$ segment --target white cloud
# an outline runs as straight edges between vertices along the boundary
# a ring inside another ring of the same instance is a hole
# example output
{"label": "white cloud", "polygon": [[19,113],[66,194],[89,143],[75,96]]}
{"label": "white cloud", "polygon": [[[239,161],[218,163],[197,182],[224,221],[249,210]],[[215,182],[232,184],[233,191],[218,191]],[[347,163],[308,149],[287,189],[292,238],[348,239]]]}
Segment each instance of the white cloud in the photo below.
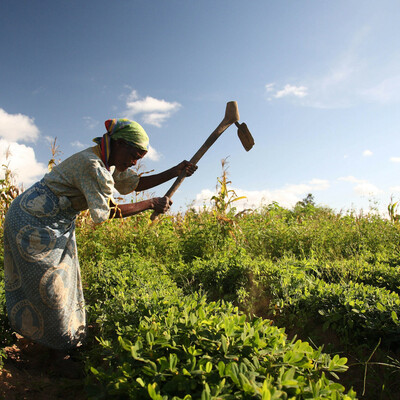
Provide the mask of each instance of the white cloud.
{"label": "white cloud", "polygon": [[161,127],[165,120],[170,117],[170,113],[147,113],[149,114],[144,114],[142,118],[143,122],[152,125],[159,127]]}
{"label": "white cloud", "polygon": [[353,188],[355,192],[356,193],[361,196],[375,196],[382,193],[382,191],[374,185],[370,183],[365,181],[358,184]]}
{"label": "white cloud", "polygon": [[[276,202],[283,207],[292,208],[297,202],[301,200],[301,194],[307,195],[307,190],[305,191],[301,190],[299,186],[293,185],[280,189],[272,190],[250,191],[234,188],[232,188],[238,197],[244,196],[247,198],[232,203],[232,206],[236,207],[239,211],[248,208],[257,208],[263,205],[267,205]],[[209,205],[212,197],[217,194],[208,189],[203,189],[196,197],[195,205],[200,206],[204,205]]]}
{"label": "white cloud", "polygon": [[212,197],[216,194],[216,192],[209,189],[203,189],[201,192],[196,195],[196,199],[194,204],[198,206],[205,204],[207,205]]}
{"label": "white cloud", "polygon": [[56,138],[49,136],[47,136],[47,135],[43,137],[44,140],[50,144],[53,144],[56,139]]}
{"label": "white cloud", "polygon": [[368,157],[373,155],[373,152],[369,150],[365,150],[363,153],[363,156]]}
{"label": "white cloud", "polygon": [[34,123],[34,119],[22,114],[9,114],[4,110],[0,108],[0,137],[10,142],[22,141],[29,142],[34,142],[38,138],[39,134],[39,130]]}
{"label": "white cloud", "polygon": [[396,163],[400,163],[400,157],[392,157],[391,156],[390,161]]}
{"label": "white cloud", "polygon": [[363,91],[363,93],[366,97],[368,99],[382,103],[387,103],[396,102],[400,100],[400,75],[396,75],[385,79],[373,87]]}
{"label": "white cloud", "polygon": [[[298,96],[297,100],[299,105],[324,109],[343,108],[349,108],[361,102],[375,102],[387,104],[400,102],[400,76],[399,71],[400,59],[395,53],[385,63],[373,64],[373,60],[365,55],[365,48],[373,33],[371,27],[365,26],[357,30],[346,42],[341,54],[326,62],[327,67],[313,73],[311,77],[304,76],[299,78],[304,86],[298,88],[307,88],[306,92],[300,90],[300,94],[307,94],[307,96]],[[289,89],[276,92],[268,101],[275,97],[281,97],[296,93],[296,86],[286,85]],[[265,88],[270,95],[274,87],[268,84]]]}
{"label": "white cloud", "polygon": [[354,184],[353,190],[357,195],[362,196],[368,197],[369,196],[375,196],[383,193],[383,191],[373,184],[367,181],[367,180],[355,178],[354,176],[349,176],[345,177],[342,177],[338,178],[338,181],[342,181],[352,183]]}
{"label": "white cloud", "polygon": [[308,88],[304,86],[295,86],[288,84],[286,84],[282,90],[277,91],[274,95],[275,98],[280,98],[289,96],[293,96],[302,98],[306,96],[307,96],[307,94]]}
{"label": "white cloud", "polygon": [[73,142],[71,142],[71,146],[73,147],[80,148],[88,147],[86,145],[77,140]]}
{"label": "white cloud", "polygon": [[356,73],[360,68],[359,63],[350,51],[340,58],[331,62],[328,70],[322,71],[319,76],[316,74],[311,78],[301,78],[302,85],[296,85],[286,84],[283,89],[274,91],[274,84],[270,84],[266,85],[266,90],[272,96],[268,100],[290,96],[296,99],[300,105],[310,107],[325,109],[347,107],[352,104],[354,96],[354,84],[353,80]]}
{"label": "white cloud", "polygon": [[265,87],[267,91],[268,92],[272,92],[274,89],[275,84],[273,83],[268,83],[270,84],[266,84]]}
{"label": "white cloud", "polygon": [[330,186],[330,184],[328,180],[318,179],[313,179],[309,182],[312,187],[312,190],[327,190]]}
{"label": "white cloud", "polygon": [[393,193],[400,193],[400,186],[393,186],[388,189]]}
{"label": "white cloud", "polygon": [[311,95],[306,97],[308,98],[301,103],[305,106],[323,109],[342,108],[350,107],[354,103],[357,96],[357,73],[361,68],[357,60],[350,54],[344,56],[334,64],[329,70],[322,72],[320,76],[317,76],[311,79],[306,80],[307,87],[309,88]]}
{"label": "white cloud", "polygon": [[170,112],[176,109],[180,105],[177,103],[170,103],[164,100],[161,100],[148,96],[141,100],[128,101],[127,103],[128,111],[133,115],[140,113],[161,112]]}
{"label": "white cloud", "polygon": [[139,97],[139,96],[137,91],[135,90],[131,90],[131,92],[128,96],[127,101],[130,102],[134,101],[140,98]]}
{"label": "white cloud", "polygon": [[144,158],[147,158],[153,161],[157,161],[160,160],[161,156],[161,154],[155,149],[151,146],[149,144],[149,149],[147,154],[146,154]]}
{"label": "white cloud", "polygon": [[339,85],[343,84],[351,79],[353,75],[358,69],[357,62],[352,55],[347,54],[340,60],[329,70],[323,75],[319,78],[317,78],[316,83],[318,83],[323,91],[325,91],[333,89]]}
{"label": "white cloud", "polygon": [[97,127],[99,124],[99,122],[95,120],[91,117],[87,116],[88,117],[83,117],[84,122],[86,127],[91,130],[97,128]]}
{"label": "white cloud", "polygon": [[359,179],[358,179],[353,176],[348,176],[346,177],[339,177],[338,180],[341,181],[349,182],[354,183],[360,183],[364,181]]}
{"label": "white cloud", "polygon": [[129,95],[126,104],[127,110],[126,108],[125,114],[127,118],[131,118],[139,114],[142,115],[142,119],[145,123],[160,127],[172,114],[178,110],[182,105],[177,102],[169,102],[162,99],[161,100],[150,96],[140,99],[136,90],[133,90]]}
{"label": "white cloud", "polygon": [[[9,165],[7,166],[12,172],[18,184],[22,184],[26,187],[30,185],[45,174],[48,170],[44,164],[37,161],[35,155],[33,148],[20,144],[14,142],[10,142],[4,139],[0,139],[0,154],[1,164]],[[0,176],[4,178],[4,171],[1,169]],[[6,156],[7,152],[9,153],[9,157]]]}
{"label": "white cloud", "polygon": [[[316,191],[324,190],[328,189],[330,185],[327,180],[317,179],[313,179],[306,184],[297,184],[285,185],[284,187],[272,190],[267,189],[259,191],[249,191],[238,188],[231,188],[236,194],[239,197],[245,196],[246,198],[232,203],[232,206],[236,207],[238,211],[248,208],[254,209],[263,205],[267,205],[276,202],[283,207],[290,208],[294,207],[297,202],[301,200],[309,193]],[[210,205],[210,199],[217,193],[208,189],[203,189],[196,197],[195,206],[201,207],[203,204]]]}

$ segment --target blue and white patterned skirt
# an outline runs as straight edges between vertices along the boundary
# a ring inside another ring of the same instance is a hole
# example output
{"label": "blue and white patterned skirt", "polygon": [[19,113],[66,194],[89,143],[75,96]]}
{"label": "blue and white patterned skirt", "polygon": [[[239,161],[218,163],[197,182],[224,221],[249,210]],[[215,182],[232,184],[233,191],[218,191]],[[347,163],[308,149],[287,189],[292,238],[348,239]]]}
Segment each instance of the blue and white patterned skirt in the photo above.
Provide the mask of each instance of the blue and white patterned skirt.
{"label": "blue and white patterned skirt", "polygon": [[81,343],[86,334],[86,318],[75,235],[75,219],[78,212],[72,209],[69,200],[65,197],[57,197],[41,180],[24,192],[13,201],[6,215],[4,226],[4,256],[6,303],[8,315],[12,328],[23,336],[54,349],[67,349],[75,347]]}

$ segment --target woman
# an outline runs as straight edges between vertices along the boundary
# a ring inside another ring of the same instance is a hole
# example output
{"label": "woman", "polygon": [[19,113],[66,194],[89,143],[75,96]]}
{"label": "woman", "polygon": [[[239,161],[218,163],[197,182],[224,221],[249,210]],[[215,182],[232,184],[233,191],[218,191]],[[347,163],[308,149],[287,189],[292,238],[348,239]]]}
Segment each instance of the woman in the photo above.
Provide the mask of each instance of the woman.
{"label": "woman", "polygon": [[6,216],[4,226],[4,252],[6,304],[11,326],[24,337],[52,349],[66,350],[79,346],[86,334],[86,319],[75,236],[75,220],[80,211],[88,209],[94,222],[101,223],[111,218],[123,218],[151,209],[161,213],[166,212],[172,203],[168,197],[157,197],[131,204],[117,205],[113,198],[114,188],[124,195],[136,191],[146,190],[176,177],[184,170],[189,177],[198,168],[186,161],[157,175],[140,177],[129,169],[147,153],[149,140],[145,130],[136,122],[125,119],[113,119],[105,122],[107,131],[102,137],[93,139],[97,145],[73,155],[55,167],[38,182],[15,199]]}

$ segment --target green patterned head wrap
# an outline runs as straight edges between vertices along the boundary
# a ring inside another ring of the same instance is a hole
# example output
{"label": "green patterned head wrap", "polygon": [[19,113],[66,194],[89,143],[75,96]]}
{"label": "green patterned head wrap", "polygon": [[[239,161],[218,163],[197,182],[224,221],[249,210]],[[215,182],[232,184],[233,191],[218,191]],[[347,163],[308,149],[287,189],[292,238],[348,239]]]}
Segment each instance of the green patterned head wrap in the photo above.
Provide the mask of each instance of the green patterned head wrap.
{"label": "green patterned head wrap", "polygon": [[126,119],[113,119],[105,121],[105,124],[108,134],[113,140],[122,139],[134,146],[142,150],[148,151],[149,138],[143,127],[137,122]]}
{"label": "green patterned head wrap", "polygon": [[149,143],[149,138],[143,127],[137,122],[126,119],[111,119],[104,122],[107,132],[103,137],[97,137],[92,140],[100,146],[102,159],[108,170],[109,168],[108,161],[111,151],[110,140],[122,139],[131,145],[142,150],[148,151]]}

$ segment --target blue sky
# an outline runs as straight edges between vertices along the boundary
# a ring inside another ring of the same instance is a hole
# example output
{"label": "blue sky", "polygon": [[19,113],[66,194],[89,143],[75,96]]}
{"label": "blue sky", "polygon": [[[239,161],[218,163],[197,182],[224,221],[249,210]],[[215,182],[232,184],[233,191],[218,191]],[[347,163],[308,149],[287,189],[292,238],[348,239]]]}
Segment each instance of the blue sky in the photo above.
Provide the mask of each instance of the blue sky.
{"label": "blue sky", "polygon": [[[159,172],[192,156],[223,118],[227,101],[238,101],[241,122],[246,122],[255,139],[255,147],[246,153],[237,138],[235,126],[229,128],[199,162],[199,169],[193,177],[184,181],[174,198],[173,211],[183,210],[194,201],[201,204],[212,196],[221,172],[221,159],[228,157],[230,181],[237,194],[247,196],[247,208],[275,201],[288,208],[312,192],[317,203],[337,210],[362,209],[367,211],[372,204],[384,212],[391,199],[400,201],[400,48],[397,41],[400,36],[400,2],[394,1],[303,1],[173,0],[57,1],[4,0],[0,4],[0,158],[15,172],[17,181],[27,187],[45,174],[50,154],[50,144],[56,137],[61,159],[92,145],[91,139],[104,133],[104,120],[116,117],[127,117],[136,120],[144,126],[150,137],[151,150],[144,160],[143,170]],[[171,182],[152,190],[153,195],[161,196],[169,189]],[[5,149],[10,149],[11,157],[5,160]]]}

